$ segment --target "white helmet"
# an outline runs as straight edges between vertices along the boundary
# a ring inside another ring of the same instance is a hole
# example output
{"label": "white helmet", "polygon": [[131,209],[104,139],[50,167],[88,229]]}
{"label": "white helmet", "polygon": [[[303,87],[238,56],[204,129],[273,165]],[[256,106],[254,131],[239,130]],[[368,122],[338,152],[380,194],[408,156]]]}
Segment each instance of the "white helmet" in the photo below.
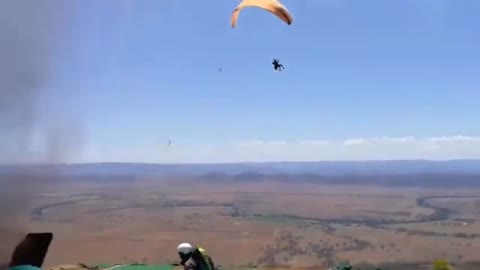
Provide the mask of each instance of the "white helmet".
{"label": "white helmet", "polygon": [[188,254],[192,252],[193,250],[192,246],[190,245],[192,244],[186,243],[181,243],[177,248],[178,253],[183,254]]}

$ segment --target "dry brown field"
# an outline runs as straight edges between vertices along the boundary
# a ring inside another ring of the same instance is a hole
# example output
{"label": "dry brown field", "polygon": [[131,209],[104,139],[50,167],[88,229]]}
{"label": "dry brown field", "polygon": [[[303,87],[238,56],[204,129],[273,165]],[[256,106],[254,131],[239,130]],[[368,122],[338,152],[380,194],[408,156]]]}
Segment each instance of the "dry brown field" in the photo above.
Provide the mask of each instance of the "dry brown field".
{"label": "dry brown field", "polygon": [[[430,261],[436,258],[444,258],[454,262],[477,260],[480,249],[480,202],[480,190],[465,189],[447,190],[420,188],[394,188],[374,186],[358,186],[272,183],[274,182],[228,184],[173,181],[140,180],[133,183],[104,184],[86,183],[57,184],[35,194],[28,211],[22,217],[26,229],[33,231],[53,231],[55,236],[46,261],[46,266],[84,262],[89,264],[135,262],[162,263],[177,261],[176,244],[185,241],[201,244],[206,247],[217,263],[224,266],[269,265],[300,267],[317,267],[347,259],[353,263],[368,261],[375,263],[384,262],[407,262]],[[431,206],[452,210],[447,219],[430,221],[418,219],[434,214],[435,209],[419,205],[417,199],[423,196],[472,196],[468,198],[432,198],[427,201]]]}

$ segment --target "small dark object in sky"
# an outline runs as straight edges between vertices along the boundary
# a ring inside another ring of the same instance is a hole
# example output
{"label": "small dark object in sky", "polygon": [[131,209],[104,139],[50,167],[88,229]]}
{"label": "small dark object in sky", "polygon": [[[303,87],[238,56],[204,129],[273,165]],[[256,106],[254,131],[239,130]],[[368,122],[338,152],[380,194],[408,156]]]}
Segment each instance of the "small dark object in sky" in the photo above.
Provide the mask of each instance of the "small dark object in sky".
{"label": "small dark object in sky", "polygon": [[279,63],[279,60],[277,59],[273,59],[272,65],[273,64],[275,70],[282,71],[284,69],[285,69],[283,65]]}

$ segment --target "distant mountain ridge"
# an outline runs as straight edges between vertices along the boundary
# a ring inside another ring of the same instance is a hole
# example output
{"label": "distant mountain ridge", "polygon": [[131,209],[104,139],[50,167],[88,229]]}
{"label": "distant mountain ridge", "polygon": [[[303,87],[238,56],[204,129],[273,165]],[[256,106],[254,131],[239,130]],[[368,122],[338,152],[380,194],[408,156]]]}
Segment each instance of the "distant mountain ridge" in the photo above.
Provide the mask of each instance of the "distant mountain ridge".
{"label": "distant mountain ridge", "polygon": [[161,164],[139,163],[86,163],[42,165],[0,165],[0,174],[7,174],[27,170],[38,172],[44,172],[54,171],[66,175],[78,176],[85,175],[103,175],[107,176],[122,175],[155,176],[184,175],[224,174],[233,175],[249,173],[262,174],[314,174],[328,176],[357,175],[359,176],[417,174],[480,174],[480,160],[452,160],[444,161],[422,160],[393,160],[391,161],[330,161],[308,162],[266,162],[258,163],[254,162],[236,163],[194,164]]}

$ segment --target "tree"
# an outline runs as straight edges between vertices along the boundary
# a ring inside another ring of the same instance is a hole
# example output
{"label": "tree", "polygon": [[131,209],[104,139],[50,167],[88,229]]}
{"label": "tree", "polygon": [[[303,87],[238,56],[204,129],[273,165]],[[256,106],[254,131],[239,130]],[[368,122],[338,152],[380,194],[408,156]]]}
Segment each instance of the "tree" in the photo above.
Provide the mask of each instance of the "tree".
{"label": "tree", "polygon": [[338,270],[352,270],[352,266],[347,262],[343,262],[338,266],[335,268]]}
{"label": "tree", "polygon": [[433,262],[433,270],[450,270],[452,269],[448,261],[439,259]]}

